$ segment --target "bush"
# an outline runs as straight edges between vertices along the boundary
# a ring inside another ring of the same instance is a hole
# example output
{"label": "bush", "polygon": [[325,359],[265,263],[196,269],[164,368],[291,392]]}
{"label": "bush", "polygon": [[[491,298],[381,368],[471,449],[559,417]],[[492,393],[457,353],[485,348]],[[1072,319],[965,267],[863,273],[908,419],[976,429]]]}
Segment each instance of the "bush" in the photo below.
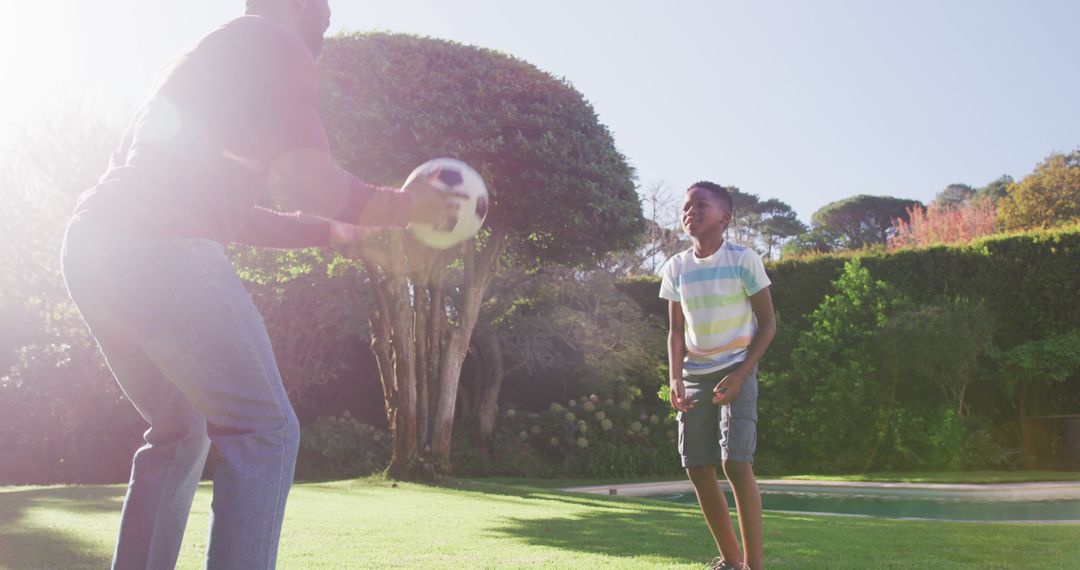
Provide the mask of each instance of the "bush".
{"label": "bush", "polygon": [[455,475],[461,477],[487,477],[498,476],[509,477],[554,478],[563,474],[562,465],[555,465],[548,461],[533,447],[516,436],[503,432],[497,432],[493,438],[492,452],[488,453],[477,447],[471,438],[463,436],[455,437],[452,446],[452,459]]}
{"label": "bush", "polygon": [[811,316],[812,328],[801,335],[792,357],[791,369],[773,378],[771,390],[782,395],[767,411],[761,422],[765,426],[776,449],[781,450],[786,458],[816,471],[842,471],[866,469],[886,436],[897,391],[896,376],[880,376],[875,339],[888,323],[889,317],[908,303],[895,289],[880,281],[875,281],[857,259],[846,265],[843,273],[836,283],[836,294],[828,296]]}
{"label": "bush", "polygon": [[344,478],[365,476],[384,471],[390,461],[392,444],[389,434],[361,422],[345,411],[341,416],[320,417],[313,425],[302,428],[297,473],[298,478]]}
{"label": "bush", "polygon": [[[857,258],[847,263],[835,289],[811,315],[812,328],[799,336],[790,369],[763,378],[768,396],[763,403],[762,423],[768,455],[778,456],[789,468],[825,472],[847,472],[868,470],[951,469],[963,467],[969,429],[967,396],[980,358],[989,350],[992,325],[982,305],[962,300],[916,305],[885,282],[874,280]],[[976,453],[990,455],[984,448]]]}
{"label": "bush", "polygon": [[637,477],[679,472],[680,467],[677,452],[677,429],[670,408],[638,404],[634,402],[641,395],[639,390],[632,389],[621,398],[601,398],[595,395],[569,400],[565,405],[555,402],[544,412],[531,412],[510,408],[499,414],[497,429],[505,437],[515,439],[554,468],[557,474],[575,477]]}
{"label": "bush", "polygon": [[657,447],[635,446],[623,446],[607,443],[601,443],[584,455],[584,473],[587,478],[632,478],[662,475],[673,475],[681,472],[680,461],[676,445],[669,445]]}
{"label": "bush", "polygon": [[132,455],[141,442],[140,436],[147,426],[112,378],[89,337],[85,335],[73,344],[53,343],[28,345],[18,351],[16,362],[0,380],[0,448],[0,484],[119,483],[129,479]]}

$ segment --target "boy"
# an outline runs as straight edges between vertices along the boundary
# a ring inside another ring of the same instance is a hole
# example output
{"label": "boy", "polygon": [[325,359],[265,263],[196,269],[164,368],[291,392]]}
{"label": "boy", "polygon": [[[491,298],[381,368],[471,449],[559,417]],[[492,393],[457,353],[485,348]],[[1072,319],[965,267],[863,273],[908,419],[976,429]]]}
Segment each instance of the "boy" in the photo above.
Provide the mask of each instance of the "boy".
{"label": "boy", "polygon": [[[693,248],[675,256],[663,267],[660,297],[669,300],[669,334],[670,396],[679,420],[679,449],[683,464],[694,486],[706,522],[721,554],[707,569],[740,568],[763,569],[761,499],[751,465],[756,445],[757,364],[775,335],[775,321],[768,280],[761,257],[751,249],[726,242],[723,236],[732,218],[733,205],[730,193],[715,183],[704,181],[690,185],[683,206],[682,222],[693,243]],[[734,493],[745,555],[740,551],[724,496],[718,486],[716,463],[719,458]]]}

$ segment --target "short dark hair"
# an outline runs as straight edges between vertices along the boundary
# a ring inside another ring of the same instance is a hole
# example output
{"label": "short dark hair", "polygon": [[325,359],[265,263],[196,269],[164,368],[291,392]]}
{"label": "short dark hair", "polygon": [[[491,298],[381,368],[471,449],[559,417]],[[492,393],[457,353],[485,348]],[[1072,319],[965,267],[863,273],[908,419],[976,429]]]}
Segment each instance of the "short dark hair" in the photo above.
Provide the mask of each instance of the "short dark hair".
{"label": "short dark hair", "polygon": [[733,200],[729,191],[720,185],[712,182],[703,180],[694,183],[687,188],[687,193],[695,188],[700,188],[708,191],[713,194],[716,198],[722,201],[728,207],[729,213],[733,213]]}

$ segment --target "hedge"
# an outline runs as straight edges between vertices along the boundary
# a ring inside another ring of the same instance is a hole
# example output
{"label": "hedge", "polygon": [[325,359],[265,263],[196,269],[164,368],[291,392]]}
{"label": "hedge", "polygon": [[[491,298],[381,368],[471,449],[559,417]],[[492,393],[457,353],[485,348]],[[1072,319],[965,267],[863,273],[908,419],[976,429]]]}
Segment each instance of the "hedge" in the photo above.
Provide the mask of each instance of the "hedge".
{"label": "hedge", "polygon": [[[940,246],[887,253],[858,254],[874,278],[889,283],[916,302],[943,297],[964,297],[985,302],[996,321],[995,345],[1004,348],[1080,327],[1080,227],[993,236],[960,246]],[[844,264],[853,255],[822,255],[767,263],[767,270],[773,282],[772,295],[779,319],[781,334],[770,353],[771,358],[787,359],[789,339],[809,327],[808,317],[832,289],[831,283],[841,274]],[[658,298],[660,277],[642,277],[622,281],[619,289],[634,298],[645,311],[666,318],[666,302]]]}

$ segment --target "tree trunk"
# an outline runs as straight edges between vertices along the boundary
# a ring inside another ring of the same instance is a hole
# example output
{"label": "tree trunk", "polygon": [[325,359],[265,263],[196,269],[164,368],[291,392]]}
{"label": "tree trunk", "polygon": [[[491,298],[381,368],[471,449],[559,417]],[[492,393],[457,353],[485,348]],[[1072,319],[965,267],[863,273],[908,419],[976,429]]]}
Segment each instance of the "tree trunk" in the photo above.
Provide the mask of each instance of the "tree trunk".
{"label": "tree trunk", "polygon": [[426,431],[424,438],[424,446],[429,452],[431,443],[430,437],[434,407],[430,405],[432,387],[437,379],[444,347],[444,342],[443,338],[447,320],[444,293],[442,287],[442,272],[433,275],[429,289],[430,298],[427,337],[428,350],[425,365],[428,371],[428,396],[424,411]]}
{"label": "tree trunk", "polygon": [[393,438],[393,453],[388,471],[391,477],[402,479],[434,476],[434,468],[443,473],[451,473],[450,447],[460,374],[483,299],[506,241],[504,234],[495,232],[478,254],[472,242],[465,249],[465,276],[460,303],[456,308],[456,323],[449,326],[443,283],[444,273],[439,264],[446,262],[439,253],[419,248],[407,252],[402,236],[392,236],[379,259],[363,256],[375,293],[377,308],[371,315],[372,347],[379,366],[385,404]]}
{"label": "tree trunk", "polygon": [[392,339],[391,344],[395,355],[394,364],[398,387],[399,426],[396,436],[405,438],[405,443],[399,447],[406,453],[403,460],[391,465],[391,473],[395,476],[404,475],[410,469],[410,465],[417,454],[417,387],[416,370],[414,357],[415,353],[413,340],[414,328],[413,311],[409,305],[407,289],[403,281],[395,283],[396,279],[391,279],[393,295],[391,306]]}
{"label": "tree trunk", "polygon": [[504,375],[504,367],[502,354],[497,334],[492,330],[487,330],[478,340],[479,353],[483,355],[484,365],[479,376],[476,412],[479,442],[481,449],[486,452],[491,452],[498,399]]}
{"label": "tree trunk", "polygon": [[421,450],[425,449],[431,443],[428,439],[429,429],[430,378],[432,370],[429,366],[429,352],[428,319],[430,315],[430,290],[426,279],[422,282],[414,276],[415,320],[415,332],[414,336],[416,361],[417,391],[417,426],[419,437],[418,444]]}
{"label": "tree trunk", "polygon": [[369,264],[366,264],[375,295],[377,308],[369,318],[372,334],[372,348],[379,366],[385,406],[393,443],[391,460],[388,470],[391,475],[397,477],[407,472],[410,463],[416,452],[415,376],[410,374],[409,366],[400,366],[402,354],[399,350],[399,343],[395,343],[395,327],[400,321],[401,308],[394,295],[396,291],[391,278],[385,278]]}
{"label": "tree trunk", "polygon": [[483,296],[495,272],[495,268],[506,240],[503,234],[496,232],[491,235],[483,249],[477,254],[475,248],[467,248],[465,255],[465,271],[461,306],[458,312],[458,323],[451,332],[442,355],[439,372],[438,392],[434,414],[432,441],[432,450],[436,466],[443,473],[453,472],[450,457],[454,414],[461,371],[469,345],[470,339],[478,317]]}
{"label": "tree trunk", "polygon": [[[457,400],[455,417],[459,419],[466,419],[472,416],[476,405],[475,400],[472,396],[472,392],[470,384],[475,384],[475,382],[470,382],[468,377],[458,382]],[[466,350],[466,355],[469,353]]]}
{"label": "tree trunk", "polygon": [[1022,456],[1029,457],[1032,455],[1034,447],[1032,430],[1027,416],[1026,407],[1026,383],[1021,379],[1018,389],[1018,396],[1019,420],[1022,438]]}

